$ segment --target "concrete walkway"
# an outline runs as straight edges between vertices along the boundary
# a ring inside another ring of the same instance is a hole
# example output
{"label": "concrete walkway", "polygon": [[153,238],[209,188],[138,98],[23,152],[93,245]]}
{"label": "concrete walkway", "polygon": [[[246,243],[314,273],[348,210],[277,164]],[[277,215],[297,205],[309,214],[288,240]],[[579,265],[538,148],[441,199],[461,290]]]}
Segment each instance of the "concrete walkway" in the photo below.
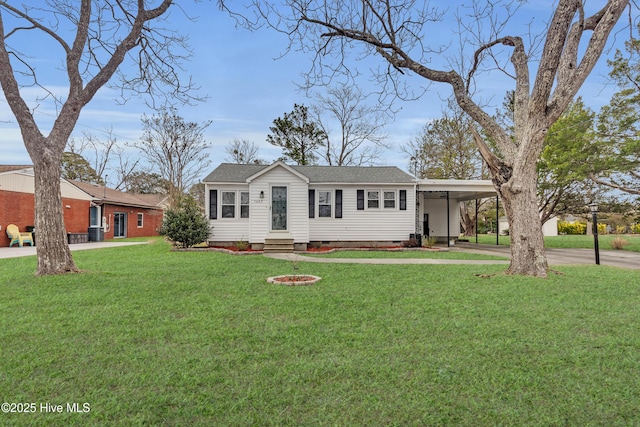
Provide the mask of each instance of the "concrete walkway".
{"label": "concrete walkway", "polygon": [[[385,264],[473,264],[480,265],[499,264],[508,265],[510,261],[496,260],[464,260],[442,259],[414,258],[407,259],[391,258],[330,258],[310,257],[298,254],[268,254],[267,256],[278,259],[302,262],[331,263]],[[590,249],[552,249],[548,248],[546,252],[549,265],[595,265],[595,252]],[[633,269],[640,269],[640,253],[636,252],[607,250],[600,250],[600,264],[602,265]],[[483,245],[465,243],[449,248],[450,251],[510,257],[510,248],[505,246]]]}
{"label": "concrete walkway", "polygon": [[[115,247],[128,246],[133,245],[146,244],[146,242],[93,242],[89,243],[70,244],[69,246],[72,251],[82,250],[97,249]],[[0,259],[28,256],[36,256],[36,247],[26,246],[20,247],[14,246],[12,247],[4,247],[0,248]]]}

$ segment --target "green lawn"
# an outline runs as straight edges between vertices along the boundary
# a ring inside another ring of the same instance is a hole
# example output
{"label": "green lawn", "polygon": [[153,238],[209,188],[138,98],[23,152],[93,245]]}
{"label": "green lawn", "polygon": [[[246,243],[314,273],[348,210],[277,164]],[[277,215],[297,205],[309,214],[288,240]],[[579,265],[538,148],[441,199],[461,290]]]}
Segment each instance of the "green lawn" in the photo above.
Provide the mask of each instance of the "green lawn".
{"label": "green lawn", "polygon": [[[1,413],[0,425],[217,426],[376,426],[388,425],[463,426],[627,426],[640,425],[640,311],[640,271],[600,266],[556,267],[562,273],[546,280],[490,274],[502,272],[504,266],[297,264],[299,273],[315,274],[324,278],[312,287],[290,287],[266,284],[265,277],[293,272],[293,264],[259,256],[236,256],[212,252],[171,252],[167,244],[159,243],[74,253],[82,274],[35,278],[35,258],[0,259],[0,393],[3,402],[36,403],[38,410],[35,414]],[[41,403],[60,404],[89,402],[90,413],[39,413]]]}
{"label": "green lawn", "polygon": [[327,258],[380,258],[419,259],[423,258],[434,259],[473,260],[507,260],[510,258],[492,255],[447,251],[417,251],[413,250],[399,251],[371,250],[341,250],[328,253],[305,253],[304,256]]}
{"label": "green lawn", "polygon": [[[594,248],[594,240],[593,236],[579,235],[563,235],[561,236],[545,237],[545,246],[549,248]],[[621,235],[609,234],[607,235],[599,235],[598,241],[600,249],[607,250],[612,250],[611,241],[619,237],[630,243],[623,249],[638,252],[640,252],[640,235]],[[485,244],[496,244],[496,235],[478,235],[478,243]],[[499,236],[499,241],[500,245],[510,245],[510,240],[509,236]],[[469,240],[471,243],[475,243],[475,237],[470,237]]]}

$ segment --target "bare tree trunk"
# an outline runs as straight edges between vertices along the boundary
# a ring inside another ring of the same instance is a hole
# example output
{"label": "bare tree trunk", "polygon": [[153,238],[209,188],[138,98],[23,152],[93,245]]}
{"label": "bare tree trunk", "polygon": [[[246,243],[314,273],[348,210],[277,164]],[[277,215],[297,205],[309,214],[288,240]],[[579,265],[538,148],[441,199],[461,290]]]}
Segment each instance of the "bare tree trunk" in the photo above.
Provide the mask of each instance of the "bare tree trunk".
{"label": "bare tree trunk", "polygon": [[541,223],[538,210],[536,186],[531,184],[532,180],[535,184],[537,176],[535,162],[521,173],[513,173],[509,185],[501,186],[500,193],[504,209],[509,220],[509,232],[511,239],[511,261],[507,273],[529,275],[540,277],[547,277],[548,264],[546,257]]}
{"label": "bare tree trunk", "polygon": [[67,236],[64,221],[60,174],[61,154],[60,150],[49,150],[47,154],[30,154],[34,164],[35,184],[35,222],[36,232],[41,231],[37,236],[37,248],[38,260],[37,275],[58,274],[78,271],[71,254],[67,241]]}
{"label": "bare tree trunk", "polygon": [[469,202],[464,202],[461,206],[461,210],[462,224],[464,231],[464,236],[467,237],[475,236],[476,230],[475,231],[477,218],[471,215],[469,211]]}

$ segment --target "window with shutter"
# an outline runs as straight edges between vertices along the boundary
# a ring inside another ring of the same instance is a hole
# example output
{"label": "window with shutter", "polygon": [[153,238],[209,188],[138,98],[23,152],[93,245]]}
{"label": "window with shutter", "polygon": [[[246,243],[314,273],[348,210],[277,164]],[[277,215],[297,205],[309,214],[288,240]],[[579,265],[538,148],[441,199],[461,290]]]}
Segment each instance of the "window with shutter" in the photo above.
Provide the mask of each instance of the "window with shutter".
{"label": "window with shutter", "polygon": [[210,190],[209,195],[209,218],[214,220],[217,219],[217,190]]}
{"label": "window with shutter", "polygon": [[335,218],[342,218],[342,190],[338,189],[336,190],[335,191]]}
{"label": "window with shutter", "polygon": [[364,198],[364,190],[357,190],[357,210],[363,210],[365,209]]}
{"label": "window with shutter", "polygon": [[309,210],[308,217],[310,218],[314,218],[315,216],[315,190],[309,188],[308,193],[308,206]]}

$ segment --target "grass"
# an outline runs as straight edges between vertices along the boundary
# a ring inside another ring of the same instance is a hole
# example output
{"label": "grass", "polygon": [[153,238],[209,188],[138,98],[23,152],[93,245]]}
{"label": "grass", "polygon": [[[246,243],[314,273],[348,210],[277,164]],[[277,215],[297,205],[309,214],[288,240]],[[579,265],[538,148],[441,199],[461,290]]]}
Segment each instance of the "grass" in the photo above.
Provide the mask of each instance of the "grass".
{"label": "grass", "polygon": [[373,250],[369,251],[355,250],[345,250],[343,251],[337,251],[329,253],[312,253],[304,254],[305,256],[327,258],[376,258],[419,259],[423,258],[434,259],[473,260],[508,260],[508,257],[504,257],[492,255],[468,253],[464,252],[444,251],[387,251]]}
{"label": "grass", "polygon": [[[562,236],[553,236],[545,237],[545,246],[549,248],[586,248],[591,249],[594,245],[594,240],[593,236],[579,235],[564,235]],[[625,246],[623,250],[640,252],[640,235],[625,235],[610,234],[606,235],[599,235],[598,241],[600,249],[605,250],[612,250],[611,242],[615,239],[620,237],[629,242],[629,245]],[[478,235],[478,243],[483,244],[489,244],[496,245],[496,235]],[[499,241],[500,245],[510,245],[510,236],[499,236]],[[475,237],[471,237],[469,241],[475,244]]]}
{"label": "grass", "polygon": [[557,267],[562,273],[546,280],[497,274],[485,279],[478,276],[499,273],[505,266],[298,264],[300,274],[315,274],[324,278],[312,287],[290,287],[265,284],[265,277],[293,272],[291,263],[258,256],[236,256],[212,252],[171,252],[166,244],[159,243],[73,253],[83,274],[35,278],[35,258],[0,259],[0,393],[4,402],[90,403],[90,413],[0,414],[0,424],[16,426],[64,425],[319,426],[392,425],[518,426],[627,426],[640,424],[640,309],[640,271],[599,266]]}

